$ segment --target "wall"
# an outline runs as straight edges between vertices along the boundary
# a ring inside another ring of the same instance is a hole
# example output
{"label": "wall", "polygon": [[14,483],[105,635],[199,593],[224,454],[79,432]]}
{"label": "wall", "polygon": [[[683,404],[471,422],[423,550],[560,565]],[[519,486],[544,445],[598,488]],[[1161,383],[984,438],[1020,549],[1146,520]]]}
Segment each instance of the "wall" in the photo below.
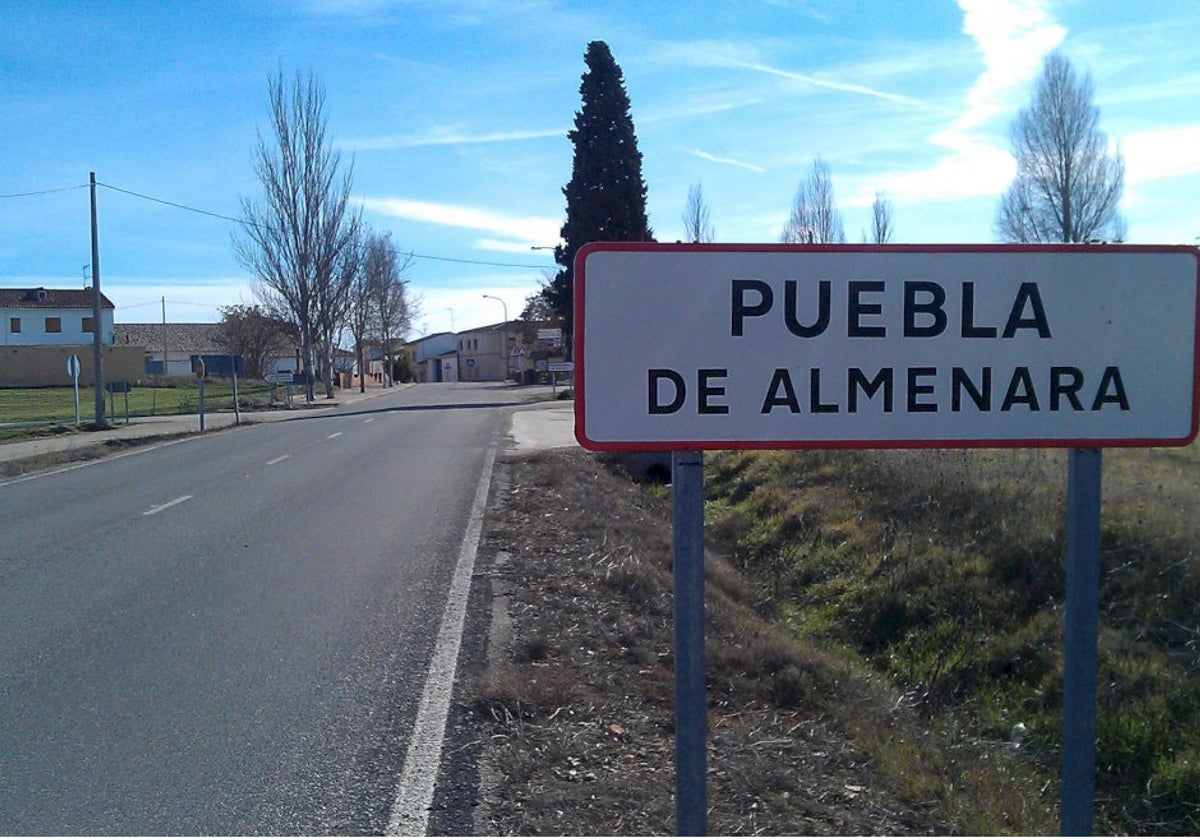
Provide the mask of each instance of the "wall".
{"label": "wall", "polygon": [[[86,344],[90,346],[93,334],[82,332],[82,319],[92,317],[92,311],[74,308],[0,308],[0,344],[7,346],[72,346]],[[114,344],[114,311],[110,309],[101,309],[102,342],[106,345]],[[45,318],[59,318],[62,332],[48,334],[45,330]],[[11,333],[11,319],[15,317],[21,320],[21,332]]]}
{"label": "wall", "polygon": [[506,339],[515,339],[515,335],[512,331],[487,329],[460,333],[458,337],[461,379],[471,381],[504,381],[508,378],[511,365],[507,354]]}
{"label": "wall", "polygon": [[[67,371],[67,358],[73,354],[79,358],[81,370],[79,380],[81,385],[93,385],[93,348],[91,344],[68,346],[14,346],[0,347],[0,387],[27,387],[70,386],[73,381]],[[145,351],[143,347],[122,345],[103,347],[104,382],[137,382],[145,378]]]}

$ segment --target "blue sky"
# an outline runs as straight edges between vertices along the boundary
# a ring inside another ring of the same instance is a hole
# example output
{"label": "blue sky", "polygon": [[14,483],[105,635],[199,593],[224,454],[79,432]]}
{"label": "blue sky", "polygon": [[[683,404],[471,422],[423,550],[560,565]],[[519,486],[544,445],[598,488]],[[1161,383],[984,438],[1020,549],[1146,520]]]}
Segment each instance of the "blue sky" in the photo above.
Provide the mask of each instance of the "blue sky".
{"label": "blue sky", "polygon": [[[890,0],[819,0],[582,2],[558,0],[254,0],[88,2],[0,0],[0,196],[84,186],[92,170],[102,184],[227,216],[238,216],[240,197],[258,195],[251,160],[258,127],[265,125],[268,77],[313,72],[326,89],[329,136],[354,170],[355,193],[367,222],[416,255],[407,275],[423,306],[416,332],[467,328],[501,320],[500,296],[512,318],[555,265],[546,247],[557,242],[573,154],[566,136],[578,108],[584,49],[590,40],[606,40],[625,75],[648,187],[650,220],[659,241],[678,240],[689,186],[701,183],[719,242],[776,242],[797,188],[817,155],[828,161],[849,240],[861,240],[877,189],[893,201],[896,243],[993,242],[997,203],[1013,174],[1007,127],[1029,98],[1045,52],[1060,48],[1079,72],[1091,72],[1103,129],[1126,157],[1124,209],[1131,243],[1195,244],[1200,230],[1200,7],[1198,0]],[[159,321],[164,297],[169,321],[217,321],[219,305],[253,301],[252,281],[229,247],[233,223],[103,188],[98,191],[102,289],[117,305],[117,322]],[[82,286],[90,251],[87,189],[0,198],[0,286]]]}

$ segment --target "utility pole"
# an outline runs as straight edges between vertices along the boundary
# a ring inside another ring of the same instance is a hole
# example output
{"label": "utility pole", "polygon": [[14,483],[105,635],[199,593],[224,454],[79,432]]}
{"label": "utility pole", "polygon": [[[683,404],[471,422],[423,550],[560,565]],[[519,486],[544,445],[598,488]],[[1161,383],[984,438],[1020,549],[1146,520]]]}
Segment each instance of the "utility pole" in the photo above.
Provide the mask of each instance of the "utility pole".
{"label": "utility pole", "polygon": [[91,171],[89,180],[90,188],[90,197],[92,288],[93,330],[94,402],[95,410],[95,425],[99,428],[106,428],[103,367],[103,327],[101,307],[100,272],[96,192],[96,180],[95,173]]}
{"label": "utility pole", "polygon": [[168,350],[167,327],[165,301],[165,295],[162,298],[162,328],[163,350],[163,374],[164,380],[168,375]]}

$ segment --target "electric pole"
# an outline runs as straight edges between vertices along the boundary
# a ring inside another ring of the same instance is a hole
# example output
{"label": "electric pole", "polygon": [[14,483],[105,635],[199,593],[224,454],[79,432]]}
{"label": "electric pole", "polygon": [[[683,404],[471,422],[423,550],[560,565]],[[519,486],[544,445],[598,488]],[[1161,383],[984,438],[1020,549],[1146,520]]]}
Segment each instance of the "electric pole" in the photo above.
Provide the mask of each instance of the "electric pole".
{"label": "electric pole", "polygon": [[100,428],[106,427],[103,368],[103,351],[102,347],[103,329],[101,306],[100,273],[95,172],[90,172],[90,191],[92,272],[93,345],[95,425]]}

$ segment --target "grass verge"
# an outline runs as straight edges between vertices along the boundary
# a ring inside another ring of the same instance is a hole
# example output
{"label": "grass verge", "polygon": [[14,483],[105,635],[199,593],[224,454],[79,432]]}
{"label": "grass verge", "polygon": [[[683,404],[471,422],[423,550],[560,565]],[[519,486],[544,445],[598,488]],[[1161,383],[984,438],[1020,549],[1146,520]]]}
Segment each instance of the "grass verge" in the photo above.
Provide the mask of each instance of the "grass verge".
{"label": "grass verge", "polygon": [[[1065,454],[1059,451],[724,453],[709,460],[707,518],[711,531],[757,587],[759,607],[788,626],[797,638],[838,651],[894,685],[898,701],[928,721],[950,720],[965,743],[1000,745],[1018,738],[1040,787],[1056,794],[1060,758],[1064,549]],[[1192,514],[1200,502],[1197,449],[1111,451],[1105,454],[1102,542],[1101,648],[1097,775],[1097,830],[1104,833],[1195,834],[1200,831],[1200,632],[1195,609],[1200,599],[1200,532]]]}

